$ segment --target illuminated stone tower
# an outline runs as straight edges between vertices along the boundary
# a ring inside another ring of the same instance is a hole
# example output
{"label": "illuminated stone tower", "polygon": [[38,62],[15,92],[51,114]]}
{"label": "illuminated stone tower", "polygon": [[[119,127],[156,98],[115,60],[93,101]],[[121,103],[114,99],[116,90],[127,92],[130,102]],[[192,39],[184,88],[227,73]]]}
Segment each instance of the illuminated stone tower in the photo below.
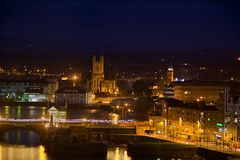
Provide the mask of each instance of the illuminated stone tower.
{"label": "illuminated stone tower", "polygon": [[100,92],[101,90],[101,82],[104,81],[104,56],[96,56],[94,55],[93,57],[92,68],[93,66],[92,70],[91,81],[92,79],[91,87],[91,91],[96,92]]}
{"label": "illuminated stone tower", "polygon": [[167,72],[167,85],[168,85],[172,82],[174,81],[174,71],[172,66],[169,66]]}

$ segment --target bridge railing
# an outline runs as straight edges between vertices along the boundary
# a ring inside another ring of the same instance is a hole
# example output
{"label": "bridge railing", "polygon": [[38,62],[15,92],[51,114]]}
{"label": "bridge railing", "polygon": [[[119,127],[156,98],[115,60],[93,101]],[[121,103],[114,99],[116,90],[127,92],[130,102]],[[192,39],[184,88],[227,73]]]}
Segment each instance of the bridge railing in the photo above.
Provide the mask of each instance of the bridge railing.
{"label": "bridge railing", "polygon": [[49,122],[49,120],[47,119],[21,119],[7,118],[2,118],[1,117],[0,122]]}
{"label": "bridge railing", "polygon": [[[98,120],[90,119],[92,120],[80,119],[67,119],[69,120],[61,121],[63,120],[55,121],[56,124],[59,124],[55,126],[68,126],[66,127],[75,126],[86,126],[93,127],[91,126],[102,127],[124,127],[126,128],[128,126],[119,126],[122,124],[134,124],[134,121],[132,120],[126,120],[128,121],[123,120],[119,120],[117,126],[116,123],[115,125],[113,120]],[[40,124],[48,126],[47,124],[49,123],[49,119],[23,119],[5,118],[0,118],[0,124],[23,124],[27,125],[36,124]]]}
{"label": "bridge railing", "polygon": [[[65,120],[57,120],[54,122],[59,123],[108,123],[112,124],[116,121],[112,120],[104,120],[88,119],[90,120],[82,119],[69,119]],[[43,118],[37,119],[22,119],[6,118],[0,118],[0,122],[49,122],[49,119],[41,119]],[[132,123],[136,121],[132,120],[118,120],[117,124],[118,123]]]}

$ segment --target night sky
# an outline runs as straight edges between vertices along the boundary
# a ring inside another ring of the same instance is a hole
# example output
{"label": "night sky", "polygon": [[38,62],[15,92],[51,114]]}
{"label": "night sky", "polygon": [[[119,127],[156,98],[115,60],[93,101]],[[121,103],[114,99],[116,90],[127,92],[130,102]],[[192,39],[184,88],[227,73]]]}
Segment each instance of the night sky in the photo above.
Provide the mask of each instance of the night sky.
{"label": "night sky", "polygon": [[115,52],[144,51],[151,51],[159,53],[168,50],[190,50],[213,49],[240,49],[240,25],[239,2],[232,0],[166,0],[151,1],[111,0],[107,1],[97,0],[47,0],[18,0],[14,1],[10,0],[1,1],[0,8],[0,55],[23,54],[39,55],[42,54],[73,54],[94,53],[98,52],[106,54],[110,54]]}

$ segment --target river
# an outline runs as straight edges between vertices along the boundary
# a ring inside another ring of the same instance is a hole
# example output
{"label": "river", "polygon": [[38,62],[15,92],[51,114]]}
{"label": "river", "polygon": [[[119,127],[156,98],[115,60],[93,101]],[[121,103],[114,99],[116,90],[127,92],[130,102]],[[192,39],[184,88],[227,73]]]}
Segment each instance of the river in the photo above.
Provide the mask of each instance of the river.
{"label": "river", "polygon": [[[0,160],[57,160],[60,158],[58,157],[51,156],[44,152],[45,150],[44,145],[43,147],[40,143],[40,138],[38,134],[34,132],[30,131],[22,130],[12,130],[1,134],[0,153]],[[110,160],[132,160],[130,159],[132,158],[127,155],[126,147],[119,147],[115,146],[117,147],[109,147],[108,150],[107,157],[103,159]],[[70,159],[66,156],[61,159],[65,160]],[[78,158],[70,158],[72,159],[80,159]]]}
{"label": "river", "polygon": [[[58,157],[54,157],[50,156],[44,152],[44,148],[42,145],[34,146],[19,145],[9,144],[0,144],[0,160],[57,160],[60,158]],[[126,148],[118,147],[114,147],[116,148],[108,148],[108,152],[107,155],[106,160],[132,160],[132,158],[127,155],[127,153]],[[65,156],[67,157],[63,157],[62,160],[69,160],[69,157]],[[80,158],[70,158],[76,160]]]}

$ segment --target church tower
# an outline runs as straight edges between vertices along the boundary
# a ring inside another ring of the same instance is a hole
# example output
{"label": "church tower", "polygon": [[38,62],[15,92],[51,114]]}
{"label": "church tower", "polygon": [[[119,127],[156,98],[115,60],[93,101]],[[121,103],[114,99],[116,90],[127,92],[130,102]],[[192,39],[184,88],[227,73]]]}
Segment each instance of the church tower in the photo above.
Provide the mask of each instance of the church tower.
{"label": "church tower", "polygon": [[91,91],[96,92],[100,92],[101,90],[101,82],[104,81],[104,56],[98,56],[94,55],[93,57],[92,66],[93,67],[92,70],[91,81],[92,79],[91,87]]}
{"label": "church tower", "polygon": [[174,81],[174,71],[172,66],[169,66],[167,72],[167,85],[168,85],[172,82]]}

